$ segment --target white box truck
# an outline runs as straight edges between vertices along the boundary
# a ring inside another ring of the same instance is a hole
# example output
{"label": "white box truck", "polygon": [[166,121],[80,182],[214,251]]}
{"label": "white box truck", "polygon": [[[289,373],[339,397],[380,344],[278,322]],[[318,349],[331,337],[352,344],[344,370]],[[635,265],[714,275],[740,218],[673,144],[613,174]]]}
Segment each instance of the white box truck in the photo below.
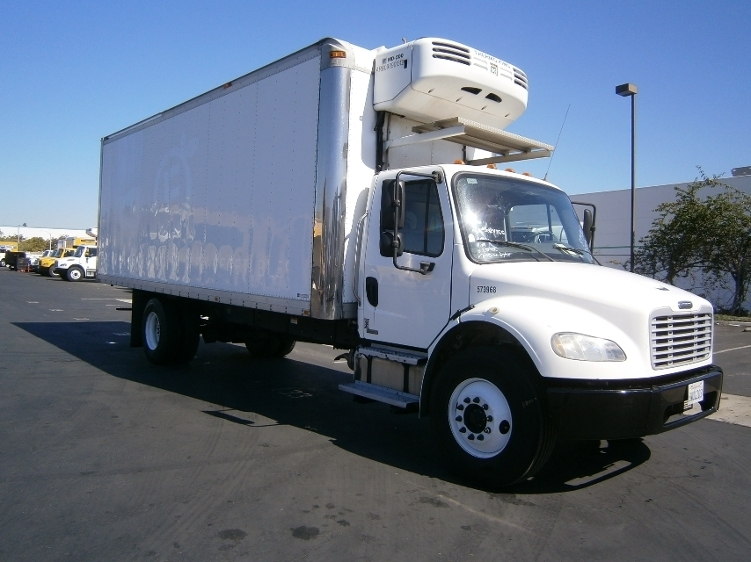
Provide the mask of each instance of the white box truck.
{"label": "white box truck", "polygon": [[158,364],[188,362],[195,354],[199,341],[243,342],[255,356],[285,356],[297,341],[324,343],[345,350],[354,378],[340,390],[427,416],[449,464],[484,486],[502,487],[531,476],[545,463],[556,439],[628,439],[659,433],[707,416],[718,409],[723,372],[712,363],[713,309],[708,301],[661,282],[597,265],[591,255],[592,213],[584,212],[583,227],[564,191],[545,181],[495,168],[498,163],[549,156],[553,147],[502,130],[527,108],[528,81],[521,69],[452,40],[425,38],[394,47],[369,50],[329,38],[102,139],[98,276],[102,281],[132,289],[131,346],[143,346],[148,360]]}

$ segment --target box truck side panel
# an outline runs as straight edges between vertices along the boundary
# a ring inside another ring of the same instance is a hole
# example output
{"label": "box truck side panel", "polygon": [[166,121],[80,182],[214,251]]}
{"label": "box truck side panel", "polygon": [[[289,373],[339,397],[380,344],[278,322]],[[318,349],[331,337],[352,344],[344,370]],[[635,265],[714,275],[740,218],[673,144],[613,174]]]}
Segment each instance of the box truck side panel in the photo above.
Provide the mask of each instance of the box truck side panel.
{"label": "box truck side panel", "polygon": [[165,114],[103,142],[103,166],[101,195],[102,279],[121,282],[131,280],[140,287],[152,282],[159,291],[166,287],[196,288],[233,293],[236,301],[248,295],[298,301],[302,309],[309,309],[317,144],[320,61],[319,50],[310,50],[306,57],[276,69],[269,67],[240,79],[224,93],[213,91]]}

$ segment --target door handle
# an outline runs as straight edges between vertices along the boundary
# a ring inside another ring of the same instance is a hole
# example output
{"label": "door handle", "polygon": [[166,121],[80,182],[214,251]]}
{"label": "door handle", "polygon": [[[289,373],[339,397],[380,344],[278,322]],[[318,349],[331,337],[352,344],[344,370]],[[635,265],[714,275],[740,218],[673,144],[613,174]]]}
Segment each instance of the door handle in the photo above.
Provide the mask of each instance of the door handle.
{"label": "door handle", "polygon": [[366,277],[366,296],[369,303],[374,307],[378,307],[378,282],[376,278],[372,277]]}

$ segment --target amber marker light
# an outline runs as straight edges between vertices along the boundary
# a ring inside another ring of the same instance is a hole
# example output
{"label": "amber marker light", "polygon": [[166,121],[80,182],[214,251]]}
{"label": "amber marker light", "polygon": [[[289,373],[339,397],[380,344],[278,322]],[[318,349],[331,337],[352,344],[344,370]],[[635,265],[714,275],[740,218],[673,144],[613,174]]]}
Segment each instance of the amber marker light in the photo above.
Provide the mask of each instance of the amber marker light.
{"label": "amber marker light", "polygon": [[330,51],[330,57],[331,59],[340,58],[346,58],[346,52],[341,50],[334,50]]}

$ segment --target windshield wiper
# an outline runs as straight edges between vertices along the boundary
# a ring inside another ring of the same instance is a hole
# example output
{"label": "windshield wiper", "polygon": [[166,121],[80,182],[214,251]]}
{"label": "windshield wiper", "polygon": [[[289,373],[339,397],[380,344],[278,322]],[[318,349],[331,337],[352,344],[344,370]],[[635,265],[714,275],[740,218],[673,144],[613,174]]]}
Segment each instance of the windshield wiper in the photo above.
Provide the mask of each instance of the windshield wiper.
{"label": "windshield wiper", "polygon": [[582,255],[586,253],[590,254],[591,252],[576,248],[563,244],[555,242],[557,243],[553,243],[553,247],[559,250],[564,251],[572,252],[578,255]]}
{"label": "windshield wiper", "polygon": [[587,254],[591,256],[596,263],[600,264],[601,263],[597,260],[592,252],[586,249],[575,248],[564,244],[558,243],[553,243],[553,247],[565,253],[567,252],[571,252],[580,256]]}
{"label": "windshield wiper", "polygon": [[526,250],[531,252],[535,252],[541,255],[550,261],[555,261],[555,260],[543,252],[536,248],[532,246],[511,241],[497,240],[486,239],[477,239],[476,242],[487,242],[496,245],[521,249]]}

